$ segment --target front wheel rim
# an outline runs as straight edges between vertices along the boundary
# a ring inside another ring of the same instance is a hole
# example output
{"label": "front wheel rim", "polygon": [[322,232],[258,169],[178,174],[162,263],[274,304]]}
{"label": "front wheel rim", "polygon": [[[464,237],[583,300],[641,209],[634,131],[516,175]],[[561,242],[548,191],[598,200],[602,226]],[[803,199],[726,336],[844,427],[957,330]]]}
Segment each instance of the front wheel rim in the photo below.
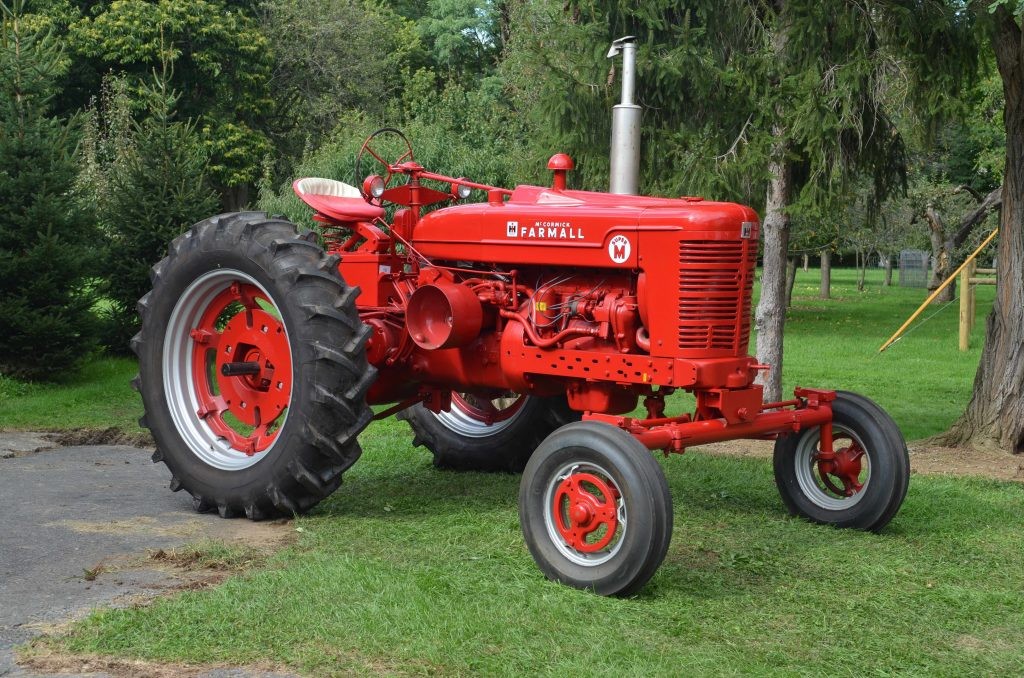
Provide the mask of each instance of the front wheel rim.
{"label": "front wheel rim", "polygon": [[278,440],[286,418],[292,392],[292,358],[289,338],[275,300],[255,278],[238,270],[220,269],[204,274],[190,284],[180,296],[170,316],[165,333],[162,361],[164,390],[171,419],[187,448],[204,463],[221,470],[238,471],[251,467],[266,457]]}
{"label": "front wheel rim", "polygon": [[609,472],[599,465],[588,462],[572,462],[562,466],[551,476],[544,494],[543,515],[548,537],[560,553],[571,562],[586,567],[596,567],[613,559],[620,551],[625,540],[628,522],[626,505],[618,485]]}
{"label": "front wheel rim", "polygon": [[794,458],[796,480],[802,492],[807,499],[820,508],[831,511],[848,510],[862,501],[871,480],[872,466],[868,448],[857,433],[841,425],[833,423],[833,449],[837,458],[835,463],[823,462],[820,458],[820,429],[815,429],[802,437],[798,444]]}

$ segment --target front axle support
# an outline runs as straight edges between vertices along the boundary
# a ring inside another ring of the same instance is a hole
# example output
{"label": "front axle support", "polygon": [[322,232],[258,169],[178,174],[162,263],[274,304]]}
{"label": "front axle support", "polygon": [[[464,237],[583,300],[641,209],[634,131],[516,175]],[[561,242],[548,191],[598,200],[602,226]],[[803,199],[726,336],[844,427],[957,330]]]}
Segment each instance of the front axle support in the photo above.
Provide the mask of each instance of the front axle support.
{"label": "front axle support", "polygon": [[729,423],[725,417],[710,418],[694,420],[689,414],[670,418],[642,419],[594,413],[584,414],[584,419],[604,422],[626,430],[650,450],[662,450],[666,452],[683,453],[687,447],[741,438],[772,439],[817,426],[821,427],[821,453],[826,460],[832,458],[832,410],[830,404],[836,397],[835,391],[803,388],[796,388],[795,400],[778,403],[765,403],[760,413],[746,421]]}

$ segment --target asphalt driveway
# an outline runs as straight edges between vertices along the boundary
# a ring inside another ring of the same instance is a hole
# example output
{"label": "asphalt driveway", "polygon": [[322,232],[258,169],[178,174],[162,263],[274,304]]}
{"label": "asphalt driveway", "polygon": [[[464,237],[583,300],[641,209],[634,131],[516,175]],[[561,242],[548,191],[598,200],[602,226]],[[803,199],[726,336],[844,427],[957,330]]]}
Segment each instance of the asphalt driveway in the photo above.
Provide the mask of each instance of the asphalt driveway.
{"label": "asphalt driveway", "polygon": [[[166,592],[173,582],[167,570],[146,566],[147,551],[165,549],[207,538],[238,540],[263,539],[292,529],[286,525],[257,524],[193,513],[188,493],[167,490],[170,474],[162,464],[152,464],[149,450],[123,446],[79,446],[33,451],[33,439],[23,434],[0,433],[0,660],[0,677],[33,675],[15,666],[13,648],[53,625],[81,616],[97,606],[130,603],[134,597]],[[253,675],[247,671],[218,669],[201,675]]]}

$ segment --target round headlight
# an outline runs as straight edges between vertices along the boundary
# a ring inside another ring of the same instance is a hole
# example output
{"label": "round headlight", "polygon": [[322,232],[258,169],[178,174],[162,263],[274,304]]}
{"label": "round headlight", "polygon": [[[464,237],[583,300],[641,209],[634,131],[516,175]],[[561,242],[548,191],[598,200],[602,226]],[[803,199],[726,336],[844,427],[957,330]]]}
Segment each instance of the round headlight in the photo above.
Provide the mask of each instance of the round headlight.
{"label": "round headlight", "polygon": [[472,191],[472,188],[468,186],[460,184],[453,184],[453,192],[454,196],[458,199],[464,199],[468,198]]}
{"label": "round headlight", "polygon": [[385,190],[385,183],[383,178],[378,175],[370,175],[364,180],[363,189],[364,193],[374,198],[380,198]]}

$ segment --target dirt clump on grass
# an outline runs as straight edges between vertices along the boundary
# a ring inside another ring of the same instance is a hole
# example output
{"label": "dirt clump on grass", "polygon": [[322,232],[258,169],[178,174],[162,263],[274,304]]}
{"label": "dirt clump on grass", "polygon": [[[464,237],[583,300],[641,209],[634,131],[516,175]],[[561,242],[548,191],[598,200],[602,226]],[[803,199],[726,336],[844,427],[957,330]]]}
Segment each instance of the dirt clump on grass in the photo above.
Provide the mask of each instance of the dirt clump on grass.
{"label": "dirt clump on grass", "polygon": [[[971,476],[1008,481],[1024,482],[1024,456],[998,450],[952,447],[937,445],[927,439],[908,443],[912,474],[950,476]],[[752,440],[733,440],[720,443],[699,446],[699,451],[713,455],[767,459],[772,459],[774,441]]]}
{"label": "dirt clump on grass", "polygon": [[93,445],[123,445],[144,448],[154,447],[154,442],[150,434],[145,431],[128,432],[116,427],[106,428],[85,428],[66,431],[59,431],[48,433],[46,437],[61,447]]}
{"label": "dirt clump on grass", "polygon": [[241,666],[226,664],[206,664],[160,663],[148,661],[87,654],[78,655],[61,652],[44,641],[37,641],[18,653],[18,662],[20,667],[41,673],[71,674],[88,676],[100,674],[120,678],[178,678],[203,676],[215,671],[220,671],[234,675],[242,675],[272,677],[296,675],[283,668],[269,663]]}

